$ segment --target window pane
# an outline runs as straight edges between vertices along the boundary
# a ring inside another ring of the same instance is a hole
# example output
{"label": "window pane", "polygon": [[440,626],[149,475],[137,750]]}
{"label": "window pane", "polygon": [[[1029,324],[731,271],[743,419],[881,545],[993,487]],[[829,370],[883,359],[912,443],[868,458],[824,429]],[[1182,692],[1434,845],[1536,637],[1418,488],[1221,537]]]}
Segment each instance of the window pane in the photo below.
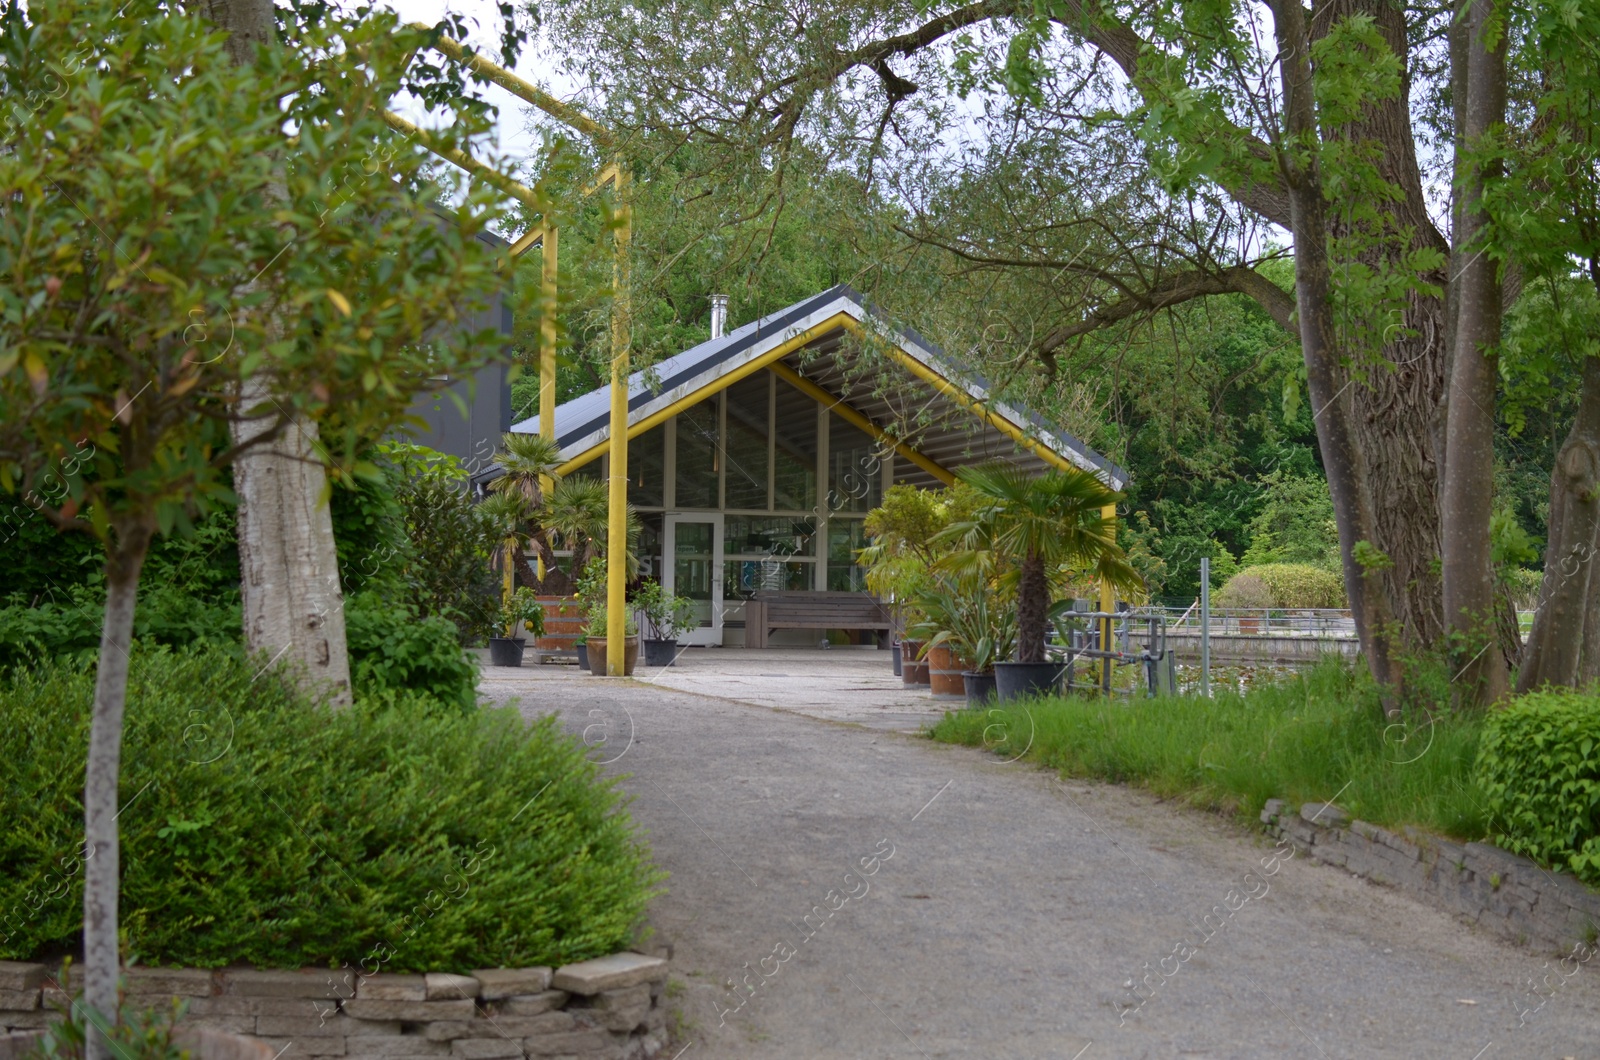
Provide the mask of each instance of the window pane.
{"label": "window pane", "polygon": [[725,517],[724,553],[731,556],[814,556],[814,523],[809,519],[797,519],[789,517],[763,517],[730,515]]}
{"label": "window pane", "polygon": [[817,407],[815,401],[778,379],[776,398],[775,441],[776,460],[774,509],[811,512],[816,506],[817,429]]}
{"label": "window pane", "polygon": [[801,560],[772,558],[763,560],[726,560],[724,590],[728,599],[750,599],[757,590],[811,590],[814,562]]}
{"label": "window pane", "polygon": [[867,591],[864,579],[865,571],[855,563],[856,551],[867,544],[863,519],[841,518],[836,516],[828,521],[828,556],[827,589],[834,591]]}
{"label": "window pane", "polygon": [[702,628],[710,626],[713,620],[712,575],[716,558],[713,554],[714,524],[683,521],[674,525],[674,594],[690,599],[694,605],[696,625]]}
{"label": "window pane", "polygon": [[882,460],[876,444],[867,434],[834,415],[829,415],[829,507],[831,511],[865,512],[881,504]]}
{"label": "window pane", "polygon": [[768,510],[768,372],[759,372],[734,384],[724,392],[727,403],[725,452],[726,458],[725,485],[725,508]]}
{"label": "window pane", "polygon": [[717,446],[718,421],[716,400],[712,399],[686,409],[676,417],[676,507],[714,509],[718,501]]}
{"label": "window pane", "polygon": [[665,425],[659,425],[629,442],[628,461],[629,482],[628,501],[636,507],[661,507],[664,503],[664,447]]}

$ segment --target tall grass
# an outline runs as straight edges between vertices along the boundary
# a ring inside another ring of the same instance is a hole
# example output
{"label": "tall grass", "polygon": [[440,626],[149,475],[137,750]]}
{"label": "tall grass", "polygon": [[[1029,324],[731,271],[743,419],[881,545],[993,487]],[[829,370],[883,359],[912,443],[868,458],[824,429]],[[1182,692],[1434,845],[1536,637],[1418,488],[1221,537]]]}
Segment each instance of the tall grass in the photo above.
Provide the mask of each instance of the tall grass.
{"label": "tall grass", "polygon": [[1332,659],[1284,680],[1246,692],[1129,701],[1079,697],[1036,701],[1023,706],[949,713],[930,733],[937,741],[986,747],[1007,758],[1019,755],[1066,775],[1140,785],[1163,797],[1180,799],[1198,806],[1254,816],[1268,798],[1285,798],[1292,804],[1332,800],[1358,818],[1390,828],[1409,825],[1463,839],[1481,839],[1487,831],[1486,799],[1471,778],[1482,725],[1482,715],[1436,715],[1434,721],[1391,726],[1383,721],[1372,683],[1362,669]]}

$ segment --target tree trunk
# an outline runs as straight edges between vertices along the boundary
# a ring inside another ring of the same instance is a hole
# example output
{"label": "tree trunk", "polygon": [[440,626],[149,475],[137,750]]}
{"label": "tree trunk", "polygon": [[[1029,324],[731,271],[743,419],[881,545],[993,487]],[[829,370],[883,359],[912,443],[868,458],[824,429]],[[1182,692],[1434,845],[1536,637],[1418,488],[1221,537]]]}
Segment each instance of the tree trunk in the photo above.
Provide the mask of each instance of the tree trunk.
{"label": "tree trunk", "polygon": [[1494,577],[1490,549],[1490,519],[1494,482],[1494,414],[1498,375],[1496,349],[1500,341],[1502,293],[1498,266],[1486,251],[1488,220],[1482,206],[1486,183],[1496,170],[1488,159],[1470,157],[1485,148],[1493,131],[1505,121],[1506,81],[1503,36],[1491,47],[1492,0],[1474,0],[1469,9],[1468,90],[1466,125],[1459,139],[1469,156],[1458,155],[1456,169],[1463,228],[1454,241],[1466,256],[1460,267],[1455,335],[1447,413],[1445,474],[1441,494],[1443,603],[1450,636],[1452,682],[1458,702],[1465,706],[1484,706],[1501,698],[1508,690],[1504,659],[1496,647]]}
{"label": "tree trunk", "polygon": [[[91,1019],[113,1025],[118,1020],[117,995],[120,962],[118,910],[119,858],[117,817],[121,746],[134,614],[140,573],[153,531],[147,521],[135,520],[116,528],[105,566],[107,594],[99,655],[84,790],[85,836],[85,869],[83,907],[84,997]],[[108,1041],[92,1029],[86,1043],[86,1060],[110,1060]]]}
{"label": "tree trunk", "polygon": [[[1279,160],[1288,186],[1295,254],[1295,284],[1301,344],[1308,375],[1308,391],[1338,527],[1343,574],[1361,649],[1374,678],[1385,692],[1385,707],[1390,710],[1402,676],[1394,664],[1389,640],[1391,619],[1379,571],[1368,572],[1356,559],[1356,543],[1377,540],[1363,462],[1352,437],[1350,384],[1340,366],[1332,315],[1327,218],[1315,148],[1295,158],[1286,147]],[[1309,56],[1310,41],[1303,8],[1296,1],[1276,4],[1276,20],[1287,138],[1314,143],[1318,133]]]}
{"label": "tree trunk", "polygon": [[[237,521],[246,648],[282,665],[306,691],[337,706],[350,704],[351,693],[342,597],[329,507],[323,498],[327,475],[316,453],[316,425],[301,421],[289,424],[274,441],[247,449],[234,464],[234,485],[239,498]],[[259,375],[245,383],[240,401],[241,413],[270,398]],[[235,442],[241,446],[269,427],[271,419],[239,421],[235,425]]]}
{"label": "tree trunk", "polygon": [[[317,454],[317,425],[301,419],[293,423],[276,438],[244,452],[234,466],[234,486],[239,498],[238,541],[242,575],[243,630],[247,649],[282,663],[308,693],[326,697],[334,705],[349,704],[351,696],[342,595],[329,508],[323,498],[328,479]],[[206,15],[229,35],[227,46],[235,64],[251,63],[258,47],[271,39],[274,29],[273,0],[204,0]],[[267,385],[259,376],[246,384],[240,396],[240,412],[273,401]],[[240,421],[233,434],[239,445],[267,429],[260,421]]]}
{"label": "tree trunk", "polygon": [[1046,617],[1049,607],[1049,589],[1044,563],[1037,554],[1026,555],[1021,563],[1017,601],[1018,619],[1017,662],[1045,662]]}
{"label": "tree trunk", "polygon": [[1557,457],[1551,479],[1549,533],[1545,556],[1545,570],[1533,626],[1530,630],[1516,691],[1529,692],[1543,685],[1572,686],[1600,676],[1600,578],[1596,573],[1596,553],[1600,546],[1600,358],[1590,356],[1585,360],[1580,404],[1574,423]]}

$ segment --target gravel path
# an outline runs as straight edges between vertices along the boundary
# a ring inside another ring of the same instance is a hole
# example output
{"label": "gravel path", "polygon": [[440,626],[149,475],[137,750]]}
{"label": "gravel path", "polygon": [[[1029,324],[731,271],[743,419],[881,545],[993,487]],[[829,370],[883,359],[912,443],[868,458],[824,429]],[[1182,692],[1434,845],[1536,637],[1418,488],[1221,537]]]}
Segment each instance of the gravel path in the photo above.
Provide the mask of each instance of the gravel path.
{"label": "gravel path", "polygon": [[[1600,1057],[1600,964],[1584,967],[1520,1025],[1517,1009],[1539,1005],[1526,980],[1546,973],[1541,955],[1506,945],[1397,894],[1297,858],[1261,884],[1255,875],[1271,848],[1235,824],[1119,787],[1072,782],[975,750],[634,681],[582,677],[568,668],[487,669],[480,689],[497,701],[517,697],[526,716],[557,710],[618,776],[669,880],[654,908],[654,922],[674,945],[683,1060],[734,1058],[1035,1058],[1184,1057],[1445,1058]],[[1231,890],[1256,892],[1184,963],[1169,958]],[[1175,973],[1140,1009],[1125,1015],[1131,982],[1166,958]],[[755,986],[742,1007],[726,987],[730,978]],[[806,680],[794,677],[792,696],[806,698]]]}

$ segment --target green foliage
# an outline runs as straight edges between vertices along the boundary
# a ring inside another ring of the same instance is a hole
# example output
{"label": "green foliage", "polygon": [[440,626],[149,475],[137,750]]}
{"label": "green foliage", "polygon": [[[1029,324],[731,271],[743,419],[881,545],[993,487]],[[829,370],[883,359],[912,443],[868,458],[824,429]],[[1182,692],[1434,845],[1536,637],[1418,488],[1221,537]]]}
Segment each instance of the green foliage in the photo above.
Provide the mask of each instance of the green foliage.
{"label": "green foliage", "polygon": [[1475,774],[1486,796],[1495,843],[1506,849],[1568,871],[1589,883],[1600,887],[1600,687],[1586,691],[1548,689],[1520,697],[1504,709],[1492,712],[1486,720]]}
{"label": "green foliage", "polygon": [[372,593],[358,593],[346,599],[345,615],[352,684],[356,697],[388,702],[409,695],[420,701],[431,701],[465,712],[476,706],[477,667],[461,646],[454,625],[440,616],[418,617],[408,608]]}
{"label": "green foliage", "polygon": [[[188,1012],[189,1005],[186,999],[167,1009],[144,1009],[137,1001],[129,1000],[114,1021],[97,1015],[93,1020],[105,1033],[115,1060],[188,1060],[192,1051],[180,1047],[172,1038],[177,1021]],[[37,1060],[82,1060],[86,1055],[86,1042],[92,1019],[87,1009],[74,1006],[61,1021],[48,1027],[35,1055]],[[72,987],[69,974],[63,987]]]}
{"label": "green foliage", "polygon": [[387,465],[393,468],[395,499],[402,513],[408,549],[393,557],[373,557],[385,563],[399,563],[405,584],[405,598],[422,618],[441,617],[454,624],[461,644],[481,643],[492,631],[500,591],[489,561],[500,542],[499,531],[472,500],[467,490],[466,473],[457,459],[424,447],[402,443],[389,443],[379,448]]}
{"label": "green foliage", "polygon": [[683,633],[694,627],[696,620],[696,610],[694,602],[689,598],[677,595],[667,590],[655,579],[645,581],[630,602],[632,608],[643,615],[657,638],[674,641]]}
{"label": "green foliage", "polygon": [[[1341,575],[1319,567],[1293,563],[1277,563],[1245,568],[1231,579],[1216,596],[1218,606],[1309,609],[1320,608],[1341,608],[1346,606],[1343,582]],[[1247,599],[1266,602],[1243,602]]]}
{"label": "green foliage", "polygon": [[1126,703],[1093,697],[1051,700],[1018,707],[947,714],[931,733],[935,740],[985,747],[1009,758],[1025,751],[1027,759],[1066,775],[1142,785],[1160,796],[1254,817],[1267,799],[1277,797],[1295,803],[1333,799],[1357,817],[1387,827],[1413,825],[1461,839],[1481,839],[1486,824],[1483,797],[1471,779],[1483,716],[1441,714],[1432,722],[1375,726],[1380,709],[1372,682],[1361,668],[1330,660],[1281,682],[1257,687],[1245,695],[1223,690],[1210,699],[1192,695]]}
{"label": "green foliage", "polygon": [[[0,214],[0,272],[17,280],[0,289],[0,488],[33,490],[89,446],[87,462],[66,476],[48,508],[57,520],[106,540],[122,520],[170,532],[229,498],[225,470],[236,454],[231,421],[275,431],[302,419],[323,423],[322,446],[337,477],[370,472],[358,450],[400,420],[421,382],[443,371],[471,370],[496,347],[493,332],[456,330],[447,344],[434,341],[435,331],[495,284],[493,253],[475,236],[498,216],[480,191],[460,197],[423,179],[429,157],[420,145],[395,138],[380,117],[420,36],[398,29],[394,16],[330,17],[300,29],[290,48],[266,41],[251,66],[235,66],[220,35],[202,17],[146,1],[65,0],[8,20],[2,67],[8,97],[48,86],[47,101],[31,120],[6,122],[0,148],[0,191],[12,206]],[[460,143],[487,131],[484,117],[463,118],[443,135]],[[274,399],[235,400],[241,386],[269,374]],[[70,72],[58,67],[85,42],[89,55]],[[363,57],[360,76],[339,76],[357,52]]]}
{"label": "green foliage", "polygon": [[[0,609],[0,670],[28,662],[58,658],[91,661],[99,654],[103,592],[94,586],[77,586],[65,593],[31,606],[17,596]],[[192,595],[183,587],[154,581],[138,597],[133,630],[135,639],[150,645],[184,646],[203,643],[236,643],[240,638],[241,618],[237,584],[209,598]]]}
{"label": "green foliage", "polygon": [[[528,723],[512,708],[464,713],[431,711],[408,698],[335,712],[305,700],[234,650],[136,652],[129,688],[129,724],[124,743],[121,916],[128,946],[148,965],[214,967],[242,961],[265,967],[360,967],[369,972],[553,965],[614,952],[627,944],[660,875],[651,868],[618,792],[550,714]],[[0,957],[22,959],[75,948],[81,928],[82,772],[94,675],[67,663],[14,674],[0,693],[0,719],[11,752],[0,758],[0,811],[10,823],[0,837]]]}
{"label": "green foliage", "polygon": [[518,589],[502,603],[499,613],[499,632],[502,637],[513,638],[526,627],[530,627],[534,637],[544,635],[543,619],[544,615],[543,607],[534,590],[524,587]]}
{"label": "green foliage", "polygon": [[1338,534],[1328,484],[1320,475],[1300,475],[1276,469],[1261,478],[1261,509],[1247,525],[1250,543],[1240,560],[1241,567],[1249,568],[1269,564],[1307,564],[1333,571],[1340,570]]}
{"label": "green foliage", "polygon": [[955,576],[933,572],[928,585],[913,597],[914,607],[920,618],[906,628],[906,637],[922,643],[922,654],[942,645],[948,646],[965,668],[975,672],[992,673],[996,662],[1012,658],[1016,650],[1017,614],[1014,594],[1006,592],[978,572]]}

